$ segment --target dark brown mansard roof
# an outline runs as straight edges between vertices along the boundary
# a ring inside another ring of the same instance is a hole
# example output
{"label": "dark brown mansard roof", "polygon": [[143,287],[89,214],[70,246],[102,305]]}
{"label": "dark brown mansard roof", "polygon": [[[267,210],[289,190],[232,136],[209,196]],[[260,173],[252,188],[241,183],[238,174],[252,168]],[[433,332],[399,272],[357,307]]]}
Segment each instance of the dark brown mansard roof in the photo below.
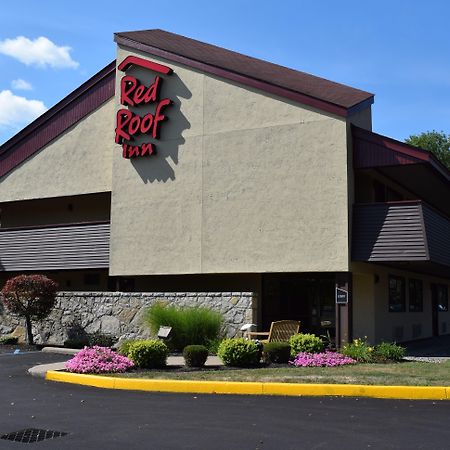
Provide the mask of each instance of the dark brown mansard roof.
{"label": "dark brown mansard roof", "polygon": [[344,117],[373,103],[373,94],[308,74],[254,58],[222,48],[161,30],[149,30],[115,33],[115,41],[119,44],[172,61],[181,63],[193,68],[229,79],[233,81],[272,93]]}

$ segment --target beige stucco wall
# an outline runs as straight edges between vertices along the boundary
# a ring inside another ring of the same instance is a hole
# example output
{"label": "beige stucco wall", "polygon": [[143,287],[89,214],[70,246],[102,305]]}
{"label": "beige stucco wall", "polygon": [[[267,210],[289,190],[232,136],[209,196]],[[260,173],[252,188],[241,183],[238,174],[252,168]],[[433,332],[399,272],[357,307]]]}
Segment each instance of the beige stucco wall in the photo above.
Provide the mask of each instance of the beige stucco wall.
{"label": "beige stucco wall", "polygon": [[372,273],[360,272],[353,272],[353,338],[366,338],[370,342],[375,342],[375,304],[374,281],[374,277]]}
{"label": "beige stucco wall", "polygon": [[76,124],[0,180],[0,202],[66,196],[111,191],[111,174],[112,154],[114,150],[114,100],[111,99]]}
{"label": "beige stucco wall", "polygon": [[[403,337],[400,341],[407,341],[419,338],[432,337],[431,287],[431,283],[450,284],[448,280],[417,273],[394,269],[374,264],[358,263],[352,263],[354,296],[353,319],[354,337],[368,336],[370,342],[374,343],[384,341],[395,341],[395,327],[403,327]],[[389,302],[388,289],[389,275],[395,275],[405,277],[406,281],[410,278],[418,279],[423,281],[423,312],[408,312],[408,289],[406,289],[406,312],[402,313],[389,312]],[[439,312],[439,328],[441,335],[444,326],[450,334],[450,311],[448,312]],[[421,324],[422,332],[420,336],[413,338],[412,329],[416,324]]]}
{"label": "beige stucco wall", "polygon": [[[120,145],[114,149],[112,206],[111,275],[120,275],[237,272],[296,271],[348,271],[347,141],[345,120],[201,73],[185,67],[137,53],[141,56],[169,65],[175,70],[163,86],[161,98],[170,97],[176,103],[166,110],[169,121],[163,126],[157,157],[141,158],[130,161],[122,158]],[[148,85],[153,80],[153,74],[133,68],[135,75]],[[121,62],[130,52],[119,47],[117,60]]]}

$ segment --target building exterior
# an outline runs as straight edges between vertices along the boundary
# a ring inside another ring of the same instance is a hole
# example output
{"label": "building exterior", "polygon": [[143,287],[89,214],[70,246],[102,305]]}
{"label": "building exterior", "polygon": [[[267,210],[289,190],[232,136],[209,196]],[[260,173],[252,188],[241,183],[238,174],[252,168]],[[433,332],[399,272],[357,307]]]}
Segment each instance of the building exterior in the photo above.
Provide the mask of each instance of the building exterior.
{"label": "building exterior", "polygon": [[[200,304],[219,309],[227,316],[229,334],[236,334],[241,324],[254,321],[263,330],[275,319],[301,319],[303,331],[332,334],[338,343],[366,335],[371,342],[386,340],[404,341],[449,333],[448,290],[450,273],[450,173],[430,153],[371,132],[372,94],[160,30],[116,33],[117,59],[0,147],[0,282],[20,272],[42,272],[57,280],[62,291],[54,316],[35,332],[41,340],[64,340],[68,325],[76,320],[89,330],[125,335],[139,334],[141,308],[159,299],[183,305]],[[19,325],[3,314],[0,331],[9,332]]]}

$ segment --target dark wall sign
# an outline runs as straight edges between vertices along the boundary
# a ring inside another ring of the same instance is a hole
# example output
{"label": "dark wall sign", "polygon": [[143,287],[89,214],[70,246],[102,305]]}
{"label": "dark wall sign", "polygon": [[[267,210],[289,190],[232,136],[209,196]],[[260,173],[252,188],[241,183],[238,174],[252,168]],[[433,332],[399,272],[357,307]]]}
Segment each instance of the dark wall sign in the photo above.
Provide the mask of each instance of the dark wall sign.
{"label": "dark wall sign", "polygon": [[337,288],[336,286],[336,292],[335,296],[336,300],[336,304],[347,304],[348,302],[348,298],[349,294],[348,291],[341,288]]}
{"label": "dark wall sign", "polygon": [[[130,75],[126,75],[122,77],[120,84],[120,103],[124,106],[136,108],[140,106],[149,105],[155,105],[154,113],[149,112],[142,116],[129,109],[123,108],[119,109],[116,115],[115,142],[122,145],[122,156],[127,159],[139,156],[150,156],[156,154],[156,147],[154,143],[149,142],[138,145],[132,144],[135,137],[142,135],[147,135],[154,140],[159,139],[162,124],[167,118],[164,113],[166,107],[172,104],[172,100],[168,98],[160,99],[160,91],[163,80],[158,74],[151,84],[147,86],[142,83],[136,78]],[[138,66],[160,74],[169,75],[172,73],[172,69],[166,66],[162,65],[134,56],[127,56],[117,68],[125,73],[132,66]]]}

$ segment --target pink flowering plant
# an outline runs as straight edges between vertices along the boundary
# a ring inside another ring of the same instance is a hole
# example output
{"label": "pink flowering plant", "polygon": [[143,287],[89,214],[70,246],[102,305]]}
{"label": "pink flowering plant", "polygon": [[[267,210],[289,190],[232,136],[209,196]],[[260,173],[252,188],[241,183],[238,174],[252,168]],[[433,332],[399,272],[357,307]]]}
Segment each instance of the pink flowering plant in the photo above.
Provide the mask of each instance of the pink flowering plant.
{"label": "pink flowering plant", "polygon": [[122,373],[134,367],[134,365],[132,361],[126,357],[118,354],[109,348],[97,346],[86,347],[76,354],[74,358],[66,362],[65,366],[66,370],[70,372],[86,374],[89,373]]}
{"label": "pink flowering plant", "polygon": [[289,364],[299,367],[334,367],[343,365],[354,364],[357,362],[353,359],[337,352],[325,351],[326,352],[317,353],[299,352],[296,356]]}

